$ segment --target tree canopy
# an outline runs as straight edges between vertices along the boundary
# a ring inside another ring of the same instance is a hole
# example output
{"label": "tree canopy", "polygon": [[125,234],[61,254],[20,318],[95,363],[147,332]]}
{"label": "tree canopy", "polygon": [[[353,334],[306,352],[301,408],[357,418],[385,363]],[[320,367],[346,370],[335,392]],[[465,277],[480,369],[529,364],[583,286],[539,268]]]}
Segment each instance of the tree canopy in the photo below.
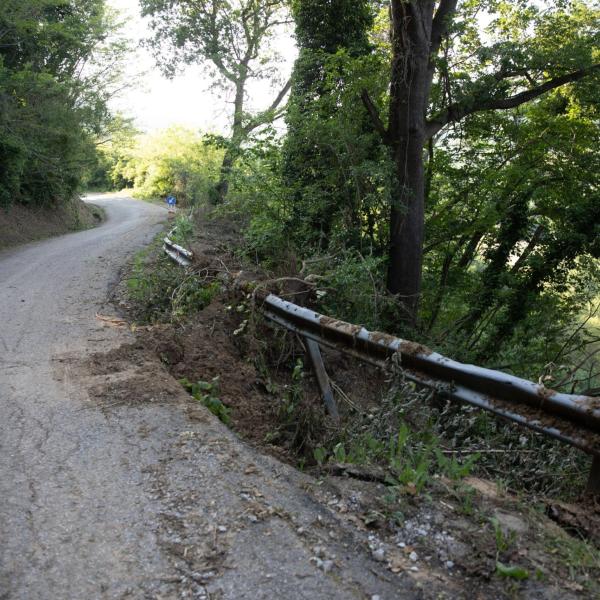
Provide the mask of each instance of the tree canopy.
{"label": "tree canopy", "polygon": [[[322,289],[321,310],[345,319],[417,339],[464,360],[511,369],[520,375],[542,377],[563,389],[592,389],[597,377],[595,357],[600,347],[597,325],[600,268],[598,174],[599,164],[600,11],[594,2],[558,0],[509,2],[501,0],[317,1],[211,0],[142,0],[143,12],[151,19],[156,60],[167,74],[190,62],[206,65],[211,81],[232,91],[235,99],[230,134],[225,140],[179,129],[104,146],[102,164],[115,184],[134,184],[138,194],[151,197],[175,188],[190,203],[228,198],[218,210],[231,212],[244,221],[248,256],[276,270],[309,271]],[[278,79],[273,35],[289,18],[294,20],[299,53],[290,82],[283,85],[266,111],[250,114],[247,82],[252,78]],[[285,116],[285,133],[269,127],[278,115]]]}
{"label": "tree canopy", "polygon": [[[47,204],[69,198],[79,186],[84,168],[94,158],[96,137],[104,131],[110,118],[106,103],[118,72],[118,58],[124,50],[122,42],[107,40],[116,24],[102,0],[8,0],[0,8],[0,152],[0,203]],[[105,68],[107,63],[112,64],[110,73]]]}

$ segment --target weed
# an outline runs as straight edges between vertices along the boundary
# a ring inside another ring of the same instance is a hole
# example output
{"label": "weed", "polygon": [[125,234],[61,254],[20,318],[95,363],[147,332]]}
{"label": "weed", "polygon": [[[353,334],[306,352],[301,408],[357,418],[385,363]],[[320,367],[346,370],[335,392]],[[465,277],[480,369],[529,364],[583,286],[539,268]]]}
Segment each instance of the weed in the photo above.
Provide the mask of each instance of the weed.
{"label": "weed", "polygon": [[315,448],[313,452],[313,455],[315,459],[320,466],[323,465],[327,456],[327,451],[324,447],[320,446],[316,448]]}
{"label": "weed", "polygon": [[502,528],[499,521],[495,518],[491,518],[490,521],[493,527],[494,531],[495,541],[496,546],[497,558],[500,554],[504,553],[512,546],[516,539],[516,535],[515,532],[511,532],[508,534],[505,533]]}
{"label": "weed", "polygon": [[226,425],[230,425],[230,414],[229,410],[218,397],[218,376],[210,382],[199,381],[193,384],[185,378],[179,380],[180,384],[187,390],[189,394],[205,406]]}
{"label": "weed", "polygon": [[175,220],[175,226],[171,234],[172,240],[180,244],[184,244],[188,243],[194,231],[194,224],[190,215],[178,214]]}
{"label": "weed", "polygon": [[142,323],[168,322],[172,320],[179,320],[208,306],[221,290],[220,284],[216,281],[207,281],[194,274],[189,275],[160,252],[162,241],[162,235],[157,237],[152,245],[135,256],[130,275],[126,282],[129,300],[137,320]]}
{"label": "weed", "polygon": [[525,569],[521,567],[517,566],[508,566],[498,561],[496,563],[496,573],[501,576],[519,580],[519,581],[527,579],[529,576],[529,572]]}
{"label": "weed", "polygon": [[473,514],[475,509],[474,506],[474,499],[477,491],[471,486],[460,483],[456,487],[455,491],[452,492],[454,496],[459,502],[458,510],[464,515],[468,516]]}
{"label": "weed", "polygon": [[600,550],[591,543],[585,540],[576,538],[561,531],[554,532],[550,531],[546,533],[545,544],[548,553],[557,557],[569,574],[569,579],[581,583],[595,594],[600,594]]}
{"label": "weed", "polygon": [[220,284],[216,281],[206,284],[197,277],[193,276],[185,279],[174,291],[172,295],[171,309],[173,318],[180,319],[190,314],[198,312],[208,306],[221,290]]}

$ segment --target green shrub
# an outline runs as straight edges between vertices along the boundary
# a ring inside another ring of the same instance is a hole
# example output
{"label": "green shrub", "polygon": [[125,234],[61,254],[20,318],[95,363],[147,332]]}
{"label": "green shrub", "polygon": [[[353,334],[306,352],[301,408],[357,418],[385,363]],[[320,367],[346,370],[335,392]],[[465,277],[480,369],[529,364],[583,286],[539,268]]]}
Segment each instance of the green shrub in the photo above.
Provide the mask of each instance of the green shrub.
{"label": "green shrub", "polygon": [[211,382],[199,381],[195,383],[191,383],[188,379],[184,378],[179,381],[183,387],[187,390],[189,394],[205,406],[226,425],[229,425],[231,420],[229,410],[218,397],[218,384],[219,378],[215,377]]}

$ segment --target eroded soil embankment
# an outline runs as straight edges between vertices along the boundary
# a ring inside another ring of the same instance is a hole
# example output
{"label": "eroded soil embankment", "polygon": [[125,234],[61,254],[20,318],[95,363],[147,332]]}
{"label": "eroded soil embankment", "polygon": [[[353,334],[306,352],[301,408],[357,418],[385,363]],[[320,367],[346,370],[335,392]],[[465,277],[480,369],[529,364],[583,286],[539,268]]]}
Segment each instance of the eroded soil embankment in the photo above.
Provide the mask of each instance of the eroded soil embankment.
{"label": "eroded soil embankment", "polygon": [[85,203],[78,199],[61,205],[44,208],[35,208],[18,205],[0,208],[0,249],[64,234],[73,231],[88,229],[100,223],[104,217],[102,210],[92,204]]}
{"label": "eroded soil embankment", "polygon": [[[472,477],[459,482],[443,477],[433,477],[421,492],[412,484],[389,486],[383,469],[331,463],[319,469],[312,456],[315,441],[325,438],[330,427],[308,370],[299,381],[290,376],[302,349],[295,340],[281,331],[268,329],[253,313],[251,299],[238,282],[251,279],[281,295],[288,293],[296,297],[305,292],[288,288],[294,280],[246,271],[229,250],[235,241],[213,224],[207,222],[192,245],[196,255],[195,273],[205,286],[221,281],[220,292],[203,308],[188,318],[137,328],[137,343],[106,357],[112,365],[143,364],[148,353],[158,357],[174,377],[208,383],[218,376],[218,397],[229,411],[231,428],[253,445],[291,464],[304,464],[317,478],[304,480],[304,490],[354,542],[353,555],[360,554],[361,569],[374,568],[399,590],[410,581],[426,597],[562,598],[595,597],[600,570],[592,521],[600,523],[599,508],[570,506],[540,498],[523,500],[488,481]],[[375,389],[383,386],[383,375],[332,353],[326,353],[327,369],[338,386],[337,393],[345,419],[353,410],[368,411],[378,402]],[[320,539],[310,549],[313,563],[335,577],[339,568],[335,551]],[[588,525],[562,529],[552,520],[565,522],[556,515],[565,511],[571,517],[586,513]],[[141,379],[131,378],[131,395],[120,389],[118,396],[140,399]],[[314,527],[299,527],[299,536],[315,537]],[[152,402],[158,392],[154,386],[143,390]],[[110,407],[115,398],[99,398],[100,403]],[[201,412],[201,404],[190,398],[190,404]],[[576,539],[588,534],[589,543]],[[159,253],[148,264],[161,260]],[[125,307],[129,301],[122,296],[121,302]]]}

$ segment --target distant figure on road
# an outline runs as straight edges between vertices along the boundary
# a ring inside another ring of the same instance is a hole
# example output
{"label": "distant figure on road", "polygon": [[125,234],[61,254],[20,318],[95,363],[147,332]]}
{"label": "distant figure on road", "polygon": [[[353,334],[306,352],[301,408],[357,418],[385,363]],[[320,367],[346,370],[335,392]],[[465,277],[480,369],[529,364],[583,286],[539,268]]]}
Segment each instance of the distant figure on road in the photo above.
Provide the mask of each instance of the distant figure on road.
{"label": "distant figure on road", "polygon": [[166,199],[169,208],[168,209],[170,213],[175,212],[176,200],[175,196],[173,194],[169,194]]}

